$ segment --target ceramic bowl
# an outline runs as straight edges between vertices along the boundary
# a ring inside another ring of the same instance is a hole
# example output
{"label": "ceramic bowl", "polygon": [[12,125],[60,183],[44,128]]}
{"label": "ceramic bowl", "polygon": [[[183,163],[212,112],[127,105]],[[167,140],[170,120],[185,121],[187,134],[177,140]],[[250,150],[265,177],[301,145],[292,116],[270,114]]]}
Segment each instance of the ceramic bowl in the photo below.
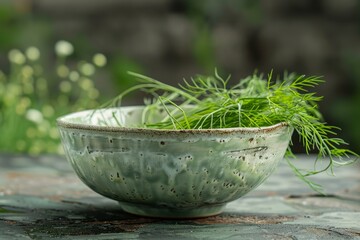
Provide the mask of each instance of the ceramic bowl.
{"label": "ceramic bowl", "polygon": [[[144,107],[140,106],[132,106],[119,109],[103,109],[95,111],[91,110],[70,114],[59,118],[57,122],[65,152],[68,160],[81,180],[95,192],[119,202],[124,211],[134,214],[145,216],[172,218],[189,218],[210,216],[221,213],[228,202],[238,199],[258,186],[273,172],[279,162],[283,157],[292,134],[292,130],[287,125],[282,123],[267,127],[257,128],[237,128],[202,130],[171,130],[147,129],[135,127],[141,122]],[[124,127],[118,126],[118,120]],[[158,115],[165,114],[160,111]]]}

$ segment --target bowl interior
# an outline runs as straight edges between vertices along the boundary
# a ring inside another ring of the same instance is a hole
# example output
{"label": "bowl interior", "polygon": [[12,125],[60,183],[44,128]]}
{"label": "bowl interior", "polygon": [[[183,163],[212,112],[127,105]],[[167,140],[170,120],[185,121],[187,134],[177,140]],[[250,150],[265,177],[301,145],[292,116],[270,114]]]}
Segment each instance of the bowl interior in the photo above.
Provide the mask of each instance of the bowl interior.
{"label": "bowl interior", "polygon": [[101,109],[89,110],[70,114],[60,118],[59,119],[64,122],[72,124],[78,124],[96,126],[124,127],[138,127],[142,126],[145,119],[153,121],[158,121],[166,116],[164,112],[159,110],[157,111],[147,111],[146,108],[139,106],[135,106],[131,107],[111,108]]}

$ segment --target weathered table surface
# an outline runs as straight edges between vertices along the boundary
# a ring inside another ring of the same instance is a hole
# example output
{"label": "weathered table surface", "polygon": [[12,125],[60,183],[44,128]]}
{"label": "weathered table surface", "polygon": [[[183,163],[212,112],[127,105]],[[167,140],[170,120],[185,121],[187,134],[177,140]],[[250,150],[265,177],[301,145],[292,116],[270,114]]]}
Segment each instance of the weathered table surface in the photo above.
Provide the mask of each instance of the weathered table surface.
{"label": "weathered table surface", "polygon": [[[172,220],[145,218],[131,215],[123,212],[115,201],[110,200],[95,193],[88,189],[75,175],[63,156],[49,156],[33,157],[0,155],[0,239],[125,239],[291,239],[360,239],[360,164],[337,169],[335,177],[324,174],[315,179],[325,186],[328,196],[323,196],[316,194],[295,177],[284,161],[277,170],[266,182],[253,192],[242,198],[229,204],[222,215],[207,218],[188,220]],[[296,161],[303,166],[312,166],[312,161],[303,157]]]}

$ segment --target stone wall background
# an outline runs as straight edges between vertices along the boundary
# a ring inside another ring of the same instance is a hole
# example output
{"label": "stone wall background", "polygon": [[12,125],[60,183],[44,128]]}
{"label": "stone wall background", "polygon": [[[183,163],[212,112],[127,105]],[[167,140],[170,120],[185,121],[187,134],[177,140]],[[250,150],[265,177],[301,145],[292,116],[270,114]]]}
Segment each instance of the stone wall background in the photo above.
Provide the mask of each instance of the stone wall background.
{"label": "stone wall background", "polygon": [[[357,123],[360,116],[360,34],[360,2],[356,0],[250,0],[198,1],[166,0],[63,0],[59,1],[49,0],[21,0],[16,1],[0,0],[0,4],[13,4],[19,13],[26,15],[29,22],[34,21],[47,22],[47,27],[37,26],[30,30],[25,31],[27,35],[19,40],[22,44],[51,44],[60,39],[68,40],[74,43],[79,52],[101,52],[109,56],[109,73],[104,73],[97,84],[104,91],[114,94],[127,86],[128,80],[118,78],[129,68],[134,68],[162,81],[174,83],[198,73],[210,73],[216,67],[226,74],[231,74],[235,80],[257,71],[266,73],[272,69],[277,73],[281,73],[285,70],[311,75],[323,75],[327,82],[318,88],[319,94],[325,95],[325,100],[321,107],[327,120],[331,123],[341,126],[344,130],[343,136],[359,146],[360,138],[360,128]],[[48,40],[44,43],[40,36],[46,36]]]}

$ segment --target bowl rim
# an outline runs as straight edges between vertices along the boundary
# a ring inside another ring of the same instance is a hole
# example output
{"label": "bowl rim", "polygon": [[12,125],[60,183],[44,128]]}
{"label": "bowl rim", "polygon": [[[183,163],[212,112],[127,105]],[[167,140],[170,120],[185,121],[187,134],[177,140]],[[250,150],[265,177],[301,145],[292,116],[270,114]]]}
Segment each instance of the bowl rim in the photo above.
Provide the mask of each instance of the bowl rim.
{"label": "bowl rim", "polygon": [[[224,128],[202,129],[167,129],[145,128],[132,127],[110,126],[102,126],[87,124],[79,123],[75,123],[66,121],[66,119],[76,114],[83,113],[96,110],[97,109],[89,109],[87,110],[74,112],[61,116],[56,119],[57,126],[61,128],[71,129],[78,130],[83,130],[103,132],[109,132],[144,133],[184,133],[189,134],[214,133],[218,134],[235,133],[269,133],[277,130],[289,128],[289,124],[285,122],[280,122],[273,125],[266,126],[260,127],[244,127]],[[124,106],[121,108],[127,108],[142,107],[144,106]],[[97,110],[102,110],[101,108]]]}

